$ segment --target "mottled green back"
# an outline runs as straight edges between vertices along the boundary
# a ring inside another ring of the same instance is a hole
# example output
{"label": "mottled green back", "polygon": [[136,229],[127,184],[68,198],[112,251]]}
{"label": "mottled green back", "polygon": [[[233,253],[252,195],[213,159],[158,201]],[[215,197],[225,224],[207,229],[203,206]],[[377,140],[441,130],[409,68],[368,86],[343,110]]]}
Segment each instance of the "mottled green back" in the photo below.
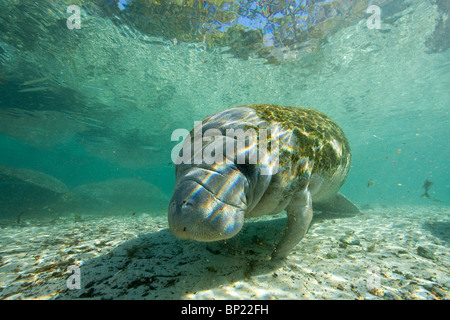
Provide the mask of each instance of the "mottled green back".
{"label": "mottled green back", "polygon": [[[245,106],[255,110],[258,116],[269,123],[278,122],[284,127],[291,130],[299,143],[299,148],[297,156],[302,157],[308,156],[309,160],[314,162],[312,173],[319,172],[324,172],[331,174],[339,169],[347,171],[350,165],[351,152],[349,144],[342,130],[339,126],[323,113],[312,109],[271,105],[256,104]],[[335,147],[336,142],[340,145],[341,153]]]}

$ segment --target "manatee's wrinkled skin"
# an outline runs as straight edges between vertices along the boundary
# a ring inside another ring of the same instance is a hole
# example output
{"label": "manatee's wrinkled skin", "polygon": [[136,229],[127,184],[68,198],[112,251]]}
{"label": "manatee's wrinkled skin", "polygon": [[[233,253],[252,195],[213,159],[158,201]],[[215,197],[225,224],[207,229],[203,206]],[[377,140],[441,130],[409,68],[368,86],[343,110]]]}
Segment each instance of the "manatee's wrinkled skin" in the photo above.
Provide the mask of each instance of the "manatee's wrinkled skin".
{"label": "manatee's wrinkled skin", "polygon": [[[272,254],[272,258],[285,258],[305,234],[313,216],[313,205],[328,211],[347,212],[360,212],[353,204],[338,192],[346,177],[350,167],[350,148],[347,140],[341,129],[323,113],[310,109],[269,105],[250,105],[228,109],[208,117],[202,121],[201,134],[211,138],[196,138],[196,127],[191,131],[190,138],[185,139],[183,149],[189,152],[186,163],[176,165],[176,183],[168,212],[169,226],[173,234],[180,238],[202,241],[215,241],[231,238],[241,230],[244,220],[248,218],[277,213],[286,210],[288,219],[285,233]],[[230,134],[229,129],[247,131],[246,144],[242,145]],[[217,152],[211,154],[212,146],[222,146],[223,153],[220,157],[207,160],[207,155],[217,156]],[[267,132],[267,153],[257,153],[263,150],[263,131]],[[203,146],[203,153],[195,150],[195,144]],[[259,155],[256,162],[249,161],[255,154]],[[190,145],[191,149],[185,149],[186,144]],[[227,150],[228,145],[235,147]]]}

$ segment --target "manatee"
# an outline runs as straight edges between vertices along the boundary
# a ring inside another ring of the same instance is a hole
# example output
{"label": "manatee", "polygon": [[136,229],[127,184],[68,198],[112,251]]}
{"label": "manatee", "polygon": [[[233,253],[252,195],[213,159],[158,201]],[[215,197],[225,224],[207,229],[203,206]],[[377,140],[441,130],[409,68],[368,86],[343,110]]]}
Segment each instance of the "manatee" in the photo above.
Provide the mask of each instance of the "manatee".
{"label": "manatee", "polygon": [[305,108],[258,104],[231,108],[202,119],[201,125],[196,126],[185,139],[175,161],[176,182],[168,210],[168,221],[171,232],[178,238],[202,241],[216,241],[231,238],[241,230],[245,219],[267,215],[273,215],[285,210],[287,214],[287,225],[283,236],[272,253],[272,259],[285,258],[306,234],[313,216],[313,209],[334,213],[356,214],[360,209],[338,191],[345,180],[350,168],[351,154],[349,143],[340,127],[322,112]]}
{"label": "manatee", "polygon": [[0,165],[0,180],[3,184],[6,180],[7,181],[12,184],[16,184],[19,185],[23,184],[35,186],[43,189],[48,190],[57,194],[61,194],[66,193],[69,191],[67,186],[59,180],[47,174],[33,170],[24,168],[17,168]]}
{"label": "manatee", "polygon": [[21,216],[24,212],[47,213],[56,209],[58,204],[62,201],[69,190],[67,186],[60,180],[45,173],[25,168],[17,168],[0,165],[0,217],[2,214],[9,215],[17,215]]}

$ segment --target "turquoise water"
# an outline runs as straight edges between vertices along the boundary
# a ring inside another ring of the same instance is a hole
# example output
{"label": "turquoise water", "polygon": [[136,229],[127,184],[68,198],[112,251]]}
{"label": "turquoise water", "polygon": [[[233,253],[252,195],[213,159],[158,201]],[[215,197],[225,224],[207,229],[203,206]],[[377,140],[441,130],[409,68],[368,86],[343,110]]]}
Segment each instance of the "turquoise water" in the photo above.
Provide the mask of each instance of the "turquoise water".
{"label": "turquoise water", "polygon": [[[353,155],[352,170],[342,190],[359,204],[425,204],[430,200],[422,197],[425,178],[435,182],[430,190],[435,198],[447,203],[449,198],[449,113],[450,92],[448,37],[448,23],[443,20],[449,10],[446,1],[381,1],[381,29],[368,29],[365,1],[346,1],[339,4],[320,2],[303,7],[306,13],[298,14],[297,32],[303,32],[302,41],[292,38],[292,25],[275,24],[285,17],[279,3],[274,5],[273,14],[265,17],[263,7],[257,7],[253,19],[246,17],[243,4],[228,5],[220,11],[218,5],[210,4],[215,10],[179,6],[174,2],[151,10],[138,1],[118,6],[112,1],[77,1],[81,6],[81,28],[69,30],[66,25],[68,4],[63,1],[3,1],[1,5],[0,75],[1,85],[0,163],[6,166],[31,169],[46,173],[62,181],[71,188],[92,182],[133,177],[146,180],[168,195],[172,192],[174,177],[169,151],[177,144],[169,139],[176,128],[192,129],[193,123],[212,113],[237,105],[260,103],[311,107],[326,113],[341,126],[349,139]],[[234,34],[222,45],[208,34],[226,34],[231,25],[245,30],[239,36]],[[268,44],[261,32],[268,24],[278,31],[267,31],[275,40]],[[234,15],[230,22],[220,21],[220,12]],[[165,9],[170,18],[165,22],[159,18]],[[206,16],[195,16],[195,10],[208,11]],[[176,15],[181,13],[188,23],[177,21]],[[203,34],[205,41],[195,41]]]}
{"label": "turquoise water", "polygon": [[[196,121],[226,108],[257,103],[309,107],[323,112],[336,121],[346,134],[352,150],[352,167],[341,192],[362,208],[404,205],[417,206],[448,205],[450,197],[449,169],[450,149],[450,49],[449,2],[444,0],[328,1],[162,1],[140,0],[118,1],[30,1],[2,0],[0,4],[0,161],[1,215],[8,217],[33,217],[79,213],[130,214],[134,212],[165,216],[175,180],[171,151],[178,142],[171,141],[171,133],[180,128],[191,129]],[[371,4],[381,9],[379,29],[367,27],[372,14],[365,12]],[[80,28],[69,29],[75,21],[66,8],[73,3],[80,8]],[[434,182],[428,191],[431,198],[424,197],[424,181]],[[39,177],[30,178],[30,173],[22,168],[40,173]]]}
{"label": "turquoise water", "polygon": [[[381,29],[368,29],[365,18],[346,17],[348,24],[328,22],[343,16],[335,15],[311,26],[322,29],[319,38],[305,31],[306,40],[288,45],[248,46],[244,39],[232,39],[246,54],[227,46],[210,48],[207,42],[173,40],[179,34],[207,32],[193,29],[172,30],[173,39],[167,39],[164,32],[143,32],[126,13],[132,6],[109,13],[115,6],[110,4],[82,1],[81,29],[68,30],[64,22],[70,15],[64,12],[65,2],[7,2],[2,3],[1,76],[1,163],[8,166],[28,168],[48,173],[72,187],[89,182],[125,177],[139,177],[157,186],[167,194],[171,193],[174,181],[170,152],[175,143],[170,140],[171,132],[178,128],[191,128],[193,123],[212,113],[233,106],[255,103],[306,106],[325,112],[341,126],[349,139],[353,153],[353,166],[343,190],[359,203],[426,203],[427,199],[421,198],[423,181],[427,178],[434,182],[432,191],[436,198],[446,202],[449,197],[448,171],[449,147],[449,74],[448,37],[442,30],[445,2],[397,1],[382,3]],[[145,19],[145,10],[133,9],[133,18]],[[244,21],[241,25],[253,32],[252,25]],[[267,51],[261,58],[258,54],[262,47]],[[161,24],[152,16],[148,21]],[[159,27],[170,29],[170,24]]]}

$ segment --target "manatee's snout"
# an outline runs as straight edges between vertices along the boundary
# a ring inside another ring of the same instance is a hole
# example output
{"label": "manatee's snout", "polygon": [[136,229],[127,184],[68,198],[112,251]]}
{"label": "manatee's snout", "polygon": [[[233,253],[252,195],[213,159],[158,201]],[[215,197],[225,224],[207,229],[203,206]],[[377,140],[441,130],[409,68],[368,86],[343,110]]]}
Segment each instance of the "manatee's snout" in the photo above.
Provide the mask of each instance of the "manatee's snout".
{"label": "manatee's snout", "polygon": [[[226,239],[232,237],[238,233],[242,227],[244,221],[245,203],[238,203],[228,202],[227,199],[221,199],[213,192],[205,187],[199,182],[192,180],[186,180],[177,186],[175,190],[169,205],[168,214],[169,226],[172,233],[179,238],[196,240],[201,241],[214,241]],[[234,190],[231,195],[236,196],[235,193],[242,191]]]}

